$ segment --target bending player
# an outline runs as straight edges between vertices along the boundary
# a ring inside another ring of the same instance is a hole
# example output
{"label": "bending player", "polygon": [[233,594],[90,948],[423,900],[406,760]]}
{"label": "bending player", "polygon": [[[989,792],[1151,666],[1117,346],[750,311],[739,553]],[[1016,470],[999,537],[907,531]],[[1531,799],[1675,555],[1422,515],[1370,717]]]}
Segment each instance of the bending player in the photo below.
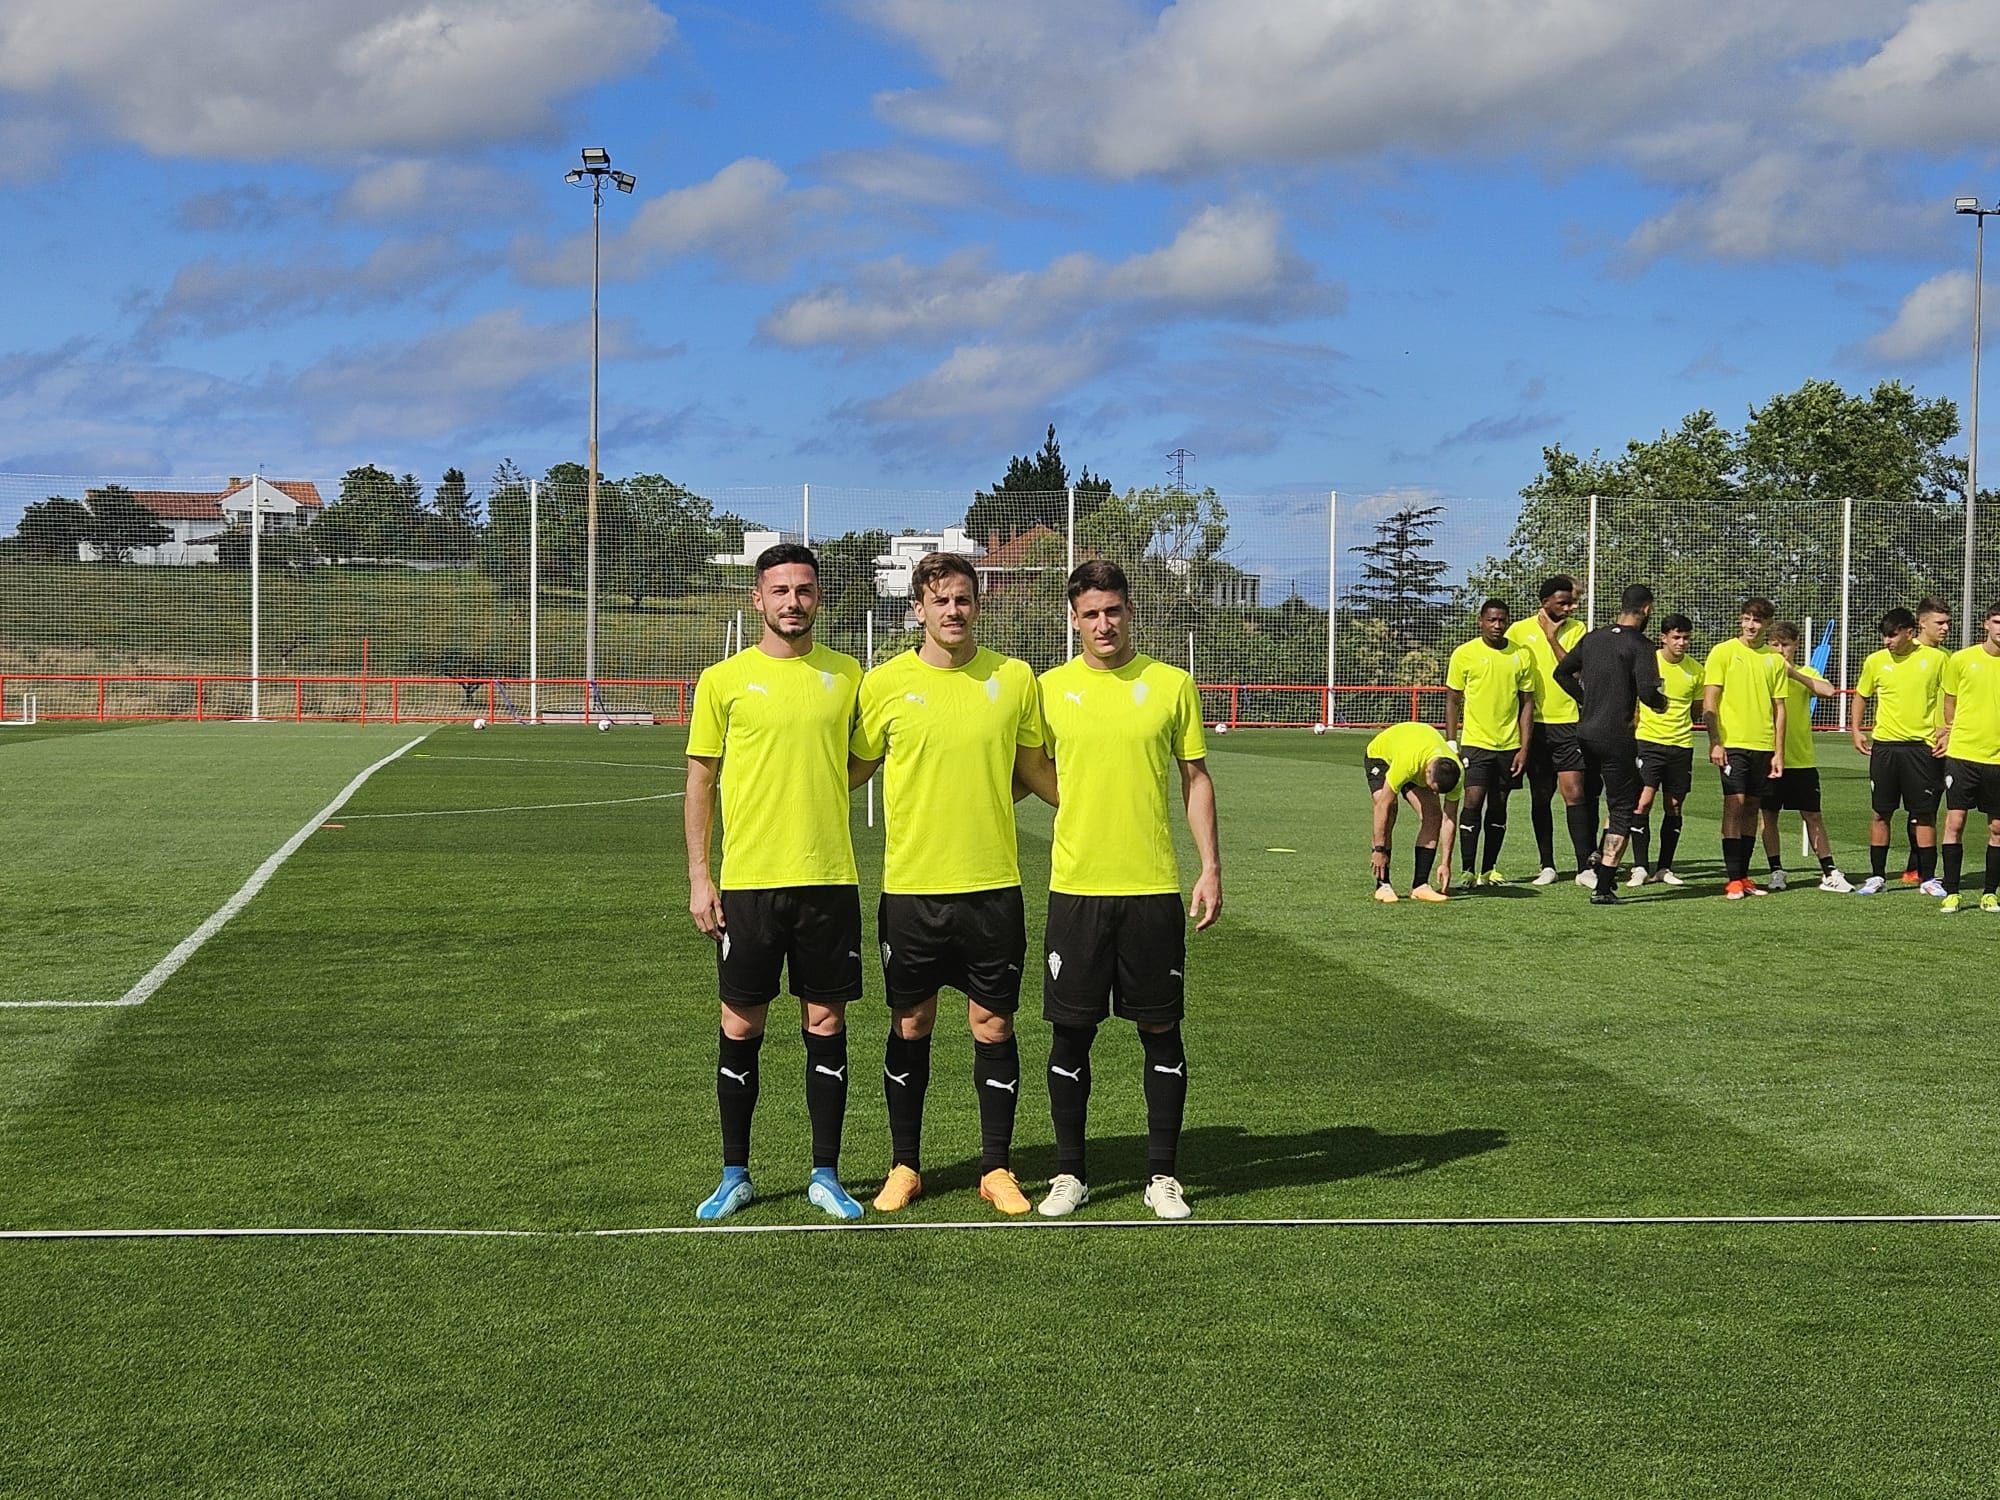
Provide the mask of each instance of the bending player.
{"label": "bending player", "polygon": [[1567,575],[1554,575],[1541,583],[1539,611],[1508,629],[1506,640],[1527,652],[1533,674],[1534,717],[1526,766],[1531,816],[1541,867],[1532,884],[1544,887],[1556,881],[1551,797],[1560,792],[1579,873],[1587,867],[1596,838],[1595,813],[1577,732],[1578,706],[1553,680],[1555,669],[1585,632],[1583,622],[1574,618],[1576,582]]}
{"label": "bending player", "polygon": [[[1435,727],[1418,721],[1391,726],[1377,734],[1366,746],[1364,767],[1373,805],[1371,868],[1375,883],[1374,899],[1388,904],[1399,900],[1390,878],[1391,838],[1401,801],[1409,803],[1419,820],[1410,897],[1423,903],[1447,900],[1451,851],[1464,770],[1464,764]],[[1445,889],[1430,884],[1441,842],[1447,857],[1438,872]]]}
{"label": "bending player", "polygon": [[[847,1093],[846,1005],[862,995],[861,926],[857,872],[849,833],[847,751],[862,672],[856,659],[813,642],[812,629],[820,601],[816,557],[804,546],[780,543],[758,556],[751,599],[763,624],[758,643],[702,671],[690,721],[684,817],[692,919],[716,945],[721,1017],[717,1082],[723,1157],[722,1182],[696,1210],[704,1221],[725,1218],[752,1200],[749,1148],[768,1010],[785,971],[801,1007],[813,1159],[807,1199],[834,1218],[859,1219],[863,1209],[839,1183],[837,1171]],[[710,842],[719,771],[723,825],[721,882],[710,874]]]}
{"label": "bending player", "polygon": [[[1189,1078],[1181,1024],[1185,1009],[1186,921],[1204,930],[1220,917],[1222,892],[1215,794],[1206,763],[1199,693],[1189,673],[1135,651],[1130,590],[1124,570],[1106,560],[1081,563],[1069,576],[1067,594],[1080,654],[1039,679],[1043,718],[1062,789],[1053,831],[1043,1011],[1053,1028],[1048,1079],[1058,1167],[1038,1212],[1051,1218],[1070,1214],[1089,1200],[1085,1169],[1091,1050],[1099,1024],[1111,1013],[1132,1020],[1140,1034],[1148,1134],[1148,1181],[1142,1200],[1162,1220],[1191,1215],[1176,1164]],[[1174,772],[1200,867],[1184,913],[1168,808]]]}
{"label": "bending player", "polygon": [[2000,914],[2000,603],[1985,611],[1983,640],[1950,656],[1943,678],[1942,717],[1947,809],[1943,848],[1945,896],[1940,910],[1947,915],[1959,911],[1964,827],[1975,810],[1986,820],[1987,830],[1983,893],[1978,904],[1981,912]]}
{"label": "bending player", "polygon": [[[1667,708],[1659,712],[1640,702],[1635,736],[1640,787],[1632,822],[1633,870],[1628,884],[1635,888],[1651,880],[1676,887],[1685,883],[1672,869],[1683,824],[1683,807],[1692,782],[1694,711],[1702,696],[1702,665],[1689,655],[1693,624],[1685,614],[1672,614],[1661,620],[1656,666]],[[1651,861],[1650,811],[1657,801],[1662,807],[1658,865]]]}
{"label": "bending player", "polygon": [[[1458,747],[1465,772],[1458,842],[1468,886],[1507,884],[1496,867],[1506,831],[1508,799],[1525,770],[1533,719],[1533,670],[1522,651],[1506,639],[1510,613],[1505,602],[1491,597],[1482,604],[1478,618],[1479,636],[1459,646],[1450,657],[1446,678],[1445,736]],[[1485,837],[1483,863],[1479,855],[1482,818]]]}
{"label": "bending player", "polygon": [[1762,640],[1775,610],[1768,599],[1757,597],[1745,601],[1740,613],[1738,637],[1713,647],[1704,666],[1704,709],[1710,743],[1709,758],[1722,774],[1722,847],[1727,877],[1726,896],[1732,900],[1765,895],[1765,889],[1749,877],[1749,863],[1756,841],[1757,816],[1752,799],[1760,801],[1767,783],[1782,777],[1786,713],[1782,660]]}
{"label": "bending player", "polygon": [[[1940,699],[1944,653],[1916,642],[1916,619],[1909,610],[1898,607],[1885,612],[1878,625],[1883,647],[1867,657],[1854,690],[1852,737],[1856,750],[1868,760],[1871,791],[1870,874],[1854,893],[1869,897],[1885,890],[1892,817],[1900,806],[1915,825],[1916,861],[1924,894],[1942,898],[1946,889],[1936,878],[1935,819],[1943,788],[1942,752],[1936,740],[1943,720]],[[1873,741],[1863,727],[1869,698],[1876,700]]]}
{"label": "bending player", "polygon": [[1584,636],[1556,669],[1556,683],[1577,700],[1580,707],[1579,734],[1588,769],[1596,774],[1603,788],[1608,818],[1607,827],[1593,861],[1593,904],[1618,904],[1615,886],[1618,863],[1630,834],[1640,789],[1634,733],[1635,708],[1641,703],[1659,713],[1669,706],[1660,688],[1656,650],[1644,632],[1655,599],[1650,586],[1634,583],[1622,590],[1618,620]]}
{"label": "bending player", "polygon": [[1846,893],[1854,889],[1834,861],[1822,811],[1822,794],[1812,722],[1813,699],[1837,697],[1837,688],[1806,666],[1799,665],[1800,635],[1796,626],[1782,622],[1772,625],[1769,635],[1773,651],[1785,662],[1785,728],[1783,774],[1774,782],[1767,783],[1761,798],[1762,835],[1770,870],[1769,885],[1773,891],[1787,888],[1779,830],[1781,811],[1790,810],[1800,812],[1811,848],[1821,867],[1820,891]]}
{"label": "bending player", "polygon": [[873,1207],[898,1212],[921,1194],[921,1133],[940,989],[949,984],[966,994],[974,1050],[973,1081],[981,1128],[981,1197],[1008,1215],[1029,1211],[1010,1162],[1020,1071],[1015,1025],[1026,943],[1012,788],[1017,775],[1053,805],[1057,798],[1053,772],[1045,755],[1036,682],[1028,664],[978,646],[979,588],[975,568],[961,556],[939,551],[919,559],[912,574],[912,601],[925,635],[920,645],[870,670],[861,683],[859,717],[851,742],[850,782],[858,787],[884,763],[885,860],[877,927],[891,1021],[885,1047],[884,1078],[893,1165]]}

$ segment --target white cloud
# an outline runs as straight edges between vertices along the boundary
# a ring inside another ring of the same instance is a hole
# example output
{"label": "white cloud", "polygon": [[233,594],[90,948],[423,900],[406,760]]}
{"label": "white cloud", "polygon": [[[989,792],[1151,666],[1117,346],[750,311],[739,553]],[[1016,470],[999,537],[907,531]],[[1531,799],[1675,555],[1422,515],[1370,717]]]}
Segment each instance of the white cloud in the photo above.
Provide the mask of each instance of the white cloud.
{"label": "white cloud", "polygon": [[553,102],[642,65],[673,37],[674,22],[647,0],[569,0],[558,6],[531,0],[345,0],[340,4],[244,5],[235,0],[12,0],[0,13],[0,90],[158,154],[258,160],[294,155],[410,152],[546,133],[554,126]]}
{"label": "white cloud", "polygon": [[335,201],[335,211],[343,217],[372,221],[475,219],[502,217],[522,212],[528,197],[518,176],[487,167],[415,158],[378,162],[357,173]]}
{"label": "white cloud", "polygon": [[1857,253],[1906,253],[1941,230],[1936,207],[1913,202],[1889,179],[1879,163],[1853,150],[1776,149],[1759,153],[1689,193],[1660,214],[1637,227],[1626,241],[1627,250],[1641,261],[1672,253],[1693,252],[1730,262],[1783,259],[1835,264]]}
{"label": "white cloud", "polygon": [[1927,362],[1968,347],[1973,297],[1973,276],[1968,272],[1961,270],[1942,273],[1923,282],[1905,296],[1893,321],[1866,341],[1863,352],[1884,363],[1904,365]]}
{"label": "white cloud", "polygon": [[926,208],[951,208],[979,202],[991,196],[979,176],[967,163],[902,145],[842,151],[829,154],[817,164],[820,175],[872,198],[905,203]]}
{"label": "white cloud", "polygon": [[1960,141],[1990,144],[2000,130],[2000,9],[1987,0],[1917,0],[1894,33],[1866,61],[1841,71],[1816,90],[1816,102],[1829,122],[1867,144],[1889,148],[1935,148]]}

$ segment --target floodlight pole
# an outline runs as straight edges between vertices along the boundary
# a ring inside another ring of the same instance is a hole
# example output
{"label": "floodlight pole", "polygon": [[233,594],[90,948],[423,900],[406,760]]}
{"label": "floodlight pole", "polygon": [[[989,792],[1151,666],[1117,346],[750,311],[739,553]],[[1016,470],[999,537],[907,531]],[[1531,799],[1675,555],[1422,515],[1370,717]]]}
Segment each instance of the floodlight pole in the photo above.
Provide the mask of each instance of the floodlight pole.
{"label": "floodlight pole", "polygon": [[1977,459],[1978,453],[1984,217],[2000,210],[1984,208],[1976,199],[1961,199],[1955,204],[1956,213],[1972,215],[1976,218],[1971,380],[1969,406],[1965,533],[1960,618],[1962,645],[1970,646],[1974,638],[1974,581],[1976,562]]}

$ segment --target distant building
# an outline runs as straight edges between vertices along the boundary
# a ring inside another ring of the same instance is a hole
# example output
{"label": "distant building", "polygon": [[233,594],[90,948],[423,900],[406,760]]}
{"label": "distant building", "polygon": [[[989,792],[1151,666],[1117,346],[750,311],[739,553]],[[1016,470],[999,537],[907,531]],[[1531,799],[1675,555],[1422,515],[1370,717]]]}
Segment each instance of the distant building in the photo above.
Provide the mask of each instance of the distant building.
{"label": "distant building", "polygon": [[710,560],[714,566],[752,568],[760,554],[771,547],[783,543],[799,543],[800,533],[758,529],[747,529],[743,532],[740,550],[735,553],[714,554]]}
{"label": "distant building", "polygon": [[[1054,554],[1059,560],[1051,566],[1061,571],[1067,555],[1061,534],[1040,522],[1004,541],[996,540],[975,563],[983,596],[997,596],[1049,569],[1049,564],[1029,563],[1028,558],[1037,552],[1049,552],[1042,544],[1047,540],[1055,544]],[[1095,555],[1085,550],[1080,557]]]}
{"label": "distant building", "polygon": [[908,601],[911,594],[913,572],[916,564],[923,556],[941,551],[950,552],[976,560],[985,552],[961,526],[951,526],[936,534],[907,534],[890,538],[889,551],[873,558],[876,594],[882,600]]}
{"label": "distant building", "polygon": [[[219,492],[131,491],[133,502],[150,512],[173,533],[169,539],[153,546],[130,549],[132,563],[177,566],[217,562],[217,540],[228,530],[247,530],[253,508],[260,514],[263,534],[306,531],[325,508],[316,486],[308,481],[268,481],[259,476],[251,479],[231,478],[227,487]],[[100,561],[99,552],[87,541],[78,545],[79,561]],[[98,492],[86,491],[85,504]]]}

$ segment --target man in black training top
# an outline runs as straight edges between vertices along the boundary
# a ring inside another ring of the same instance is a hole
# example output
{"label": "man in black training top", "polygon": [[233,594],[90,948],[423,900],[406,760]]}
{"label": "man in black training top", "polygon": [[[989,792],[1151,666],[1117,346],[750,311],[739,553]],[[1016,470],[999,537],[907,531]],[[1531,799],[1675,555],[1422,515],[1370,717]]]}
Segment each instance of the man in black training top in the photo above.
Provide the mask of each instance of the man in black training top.
{"label": "man in black training top", "polygon": [[1641,701],[1658,713],[1666,708],[1654,646],[1644,633],[1655,599],[1650,587],[1634,583],[1623,590],[1617,622],[1586,634],[1555,668],[1555,681],[1580,704],[1579,732],[1588,770],[1602,780],[1607,810],[1607,826],[1594,862],[1593,904],[1618,904],[1615,888],[1617,865],[1631,831],[1640,789],[1634,726],[1636,705]]}

